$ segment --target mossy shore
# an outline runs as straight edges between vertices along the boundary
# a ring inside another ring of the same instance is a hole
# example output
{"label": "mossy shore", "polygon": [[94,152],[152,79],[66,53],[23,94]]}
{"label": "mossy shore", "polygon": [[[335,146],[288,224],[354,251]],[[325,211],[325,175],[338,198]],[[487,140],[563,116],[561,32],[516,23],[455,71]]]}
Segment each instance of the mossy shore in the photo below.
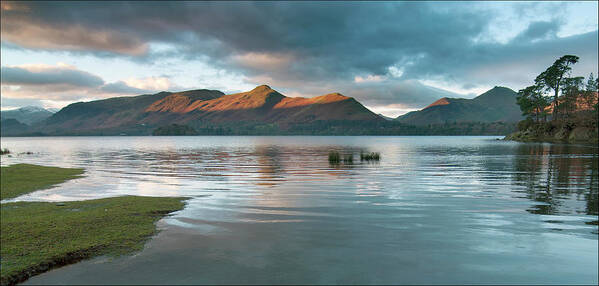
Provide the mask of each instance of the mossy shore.
{"label": "mossy shore", "polygon": [[8,199],[37,190],[49,188],[57,184],[63,183],[68,180],[82,177],[84,170],[79,168],[64,168],[43,166],[27,164],[17,164],[6,167],[0,167],[0,173],[1,177],[0,184],[0,199]]}
{"label": "mossy shore", "polygon": [[[165,215],[183,208],[185,198],[178,198],[125,196],[112,198],[58,203],[40,202],[22,202],[4,203],[0,205],[0,257],[0,285],[11,285],[21,282],[32,276],[62,265],[69,264],[98,255],[122,255],[141,250],[147,240],[157,231],[155,223]],[[26,174],[38,170],[40,166],[31,165],[23,166],[16,165],[20,172],[6,171],[14,166],[2,167],[2,187],[0,191],[4,193],[4,180],[11,182],[11,193],[27,193],[20,186],[30,191],[45,188],[57,183],[59,175],[51,180],[49,174],[47,184],[37,184],[37,189],[32,189],[25,181],[30,180]]]}

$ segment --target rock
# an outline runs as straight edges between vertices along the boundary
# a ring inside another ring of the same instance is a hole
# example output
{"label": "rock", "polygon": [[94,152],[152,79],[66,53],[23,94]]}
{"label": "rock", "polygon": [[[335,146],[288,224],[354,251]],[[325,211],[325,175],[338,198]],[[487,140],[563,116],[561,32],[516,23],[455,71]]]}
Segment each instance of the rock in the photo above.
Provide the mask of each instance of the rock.
{"label": "rock", "polygon": [[597,140],[597,135],[592,128],[578,127],[573,129],[568,138],[569,141],[592,141],[593,139]]}

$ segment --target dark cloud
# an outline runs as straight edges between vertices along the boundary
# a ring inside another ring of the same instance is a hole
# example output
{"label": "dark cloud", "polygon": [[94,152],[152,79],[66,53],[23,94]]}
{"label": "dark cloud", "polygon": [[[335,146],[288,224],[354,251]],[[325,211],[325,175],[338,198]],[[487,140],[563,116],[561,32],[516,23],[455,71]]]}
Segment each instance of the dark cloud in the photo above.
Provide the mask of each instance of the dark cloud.
{"label": "dark cloud", "polygon": [[560,26],[559,21],[555,20],[553,21],[539,21],[530,23],[526,30],[520,33],[515,39],[515,41],[526,40],[536,40],[556,37],[556,34]]}
{"label": "dark cloud", "polygon": [[482,31],[486,20],[483,14],[459,10],[446,13],[439,12],[426,2],[361,3],[317,2],[300,3],[278,2],[227,2],[223,3],[203,2],[166,3],[162,2],[103,3],[75,2],[64,3],[48,2],[30,3],[30,11],[9,11],[3,15],[3,41],[19,44],[27,48],[101,51],[128,55],[151,56],[143,45],[150,42],[174,43],[177,47],[177,53],[190,57],[207,55],[216,62],[227,63],[227,55],[251,53],[292,53],[300,60],[294,68],[290,70],[290,75],[300,79],[340,76],[361,72],[386,74],[386,68],[394,63],[421,53],[430,54],[442,54],[452,52],[446,48],[462,46]]}
{"label": "dark cloud", "polygon": [[101,78],[97,76],[84,71],[69,68],[53,67],[43,67],[30,66],[28,67],[1,67],[1,83],[9,85],[68,85],[78,87],[96,87],[101,85],[105,82]]}
{"label": "dark cloud", "polygon": [[[558,39],[556,34],[562,24],[559,4],[548,7],[556,11],[554,20],[532,22],[524,31],[507,43],[479,41],[480,36],[488,32],[497,13],[491,9],[470,9],[469,4],[417,2],[217,2],[42,2],[19,3],[26,8],[2,11],[2,45],[41,50],[57,50],[106,56],[117,56],[147,63],[170,57],[208,61],[213,65],[245,75],[254,84],[266,83],[307,94],[322,90],[343,92],[374,104],[399,103],[412,106],[429,104],[429,99],[441,98],[442,92],[416,84],[418,79],[433,79],[463,87],[504,85],[516,88],[528,82],[560,56],[567,53],[579,55],[585,71],[597,71],[597,31]],[[514,12],[526,18],[538,8],[538,4],[511,3],[521,8]],[[356,76],[378,76],[388,80],[367,85],[354,82]],[[122,82],[105,85],[104,90],[134,91]],[[169,49],[157,51],[151,48],[156,43],[168,45]],[[389,72],[390,66],[401,72],[400,81]]]}

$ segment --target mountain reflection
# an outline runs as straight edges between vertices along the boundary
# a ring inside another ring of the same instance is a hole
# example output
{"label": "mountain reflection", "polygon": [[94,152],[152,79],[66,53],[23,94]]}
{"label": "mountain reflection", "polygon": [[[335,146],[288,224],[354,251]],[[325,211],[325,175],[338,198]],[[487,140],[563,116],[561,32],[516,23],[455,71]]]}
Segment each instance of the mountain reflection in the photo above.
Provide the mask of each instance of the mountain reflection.
{"label": "mountain reflection", "polygon": [[[590,154],[583,152],[590,149],[574,145],[542,144],[522,144],[517,147],[514,163],[515,172],[513,178],[516,185],[524,186],[525,197],[538,203],[533,208],[526,210],[531,213],[547,215],[552,214],[577,214],[598,215],[598,160],[597,153]],[[584,209],[580,206],[578,202],[584,202]]]}
{"label": "mountain reflection", "polygon": [[281,151],[279,147],[275,146],[258,146],[255,151],[254,155],[257,157],[258,165],[258,180],[256,180],[256,184],[259,185],[273,187],[278,185],[278,181],[284,180],[282,175],[284,168],[281,161]]}

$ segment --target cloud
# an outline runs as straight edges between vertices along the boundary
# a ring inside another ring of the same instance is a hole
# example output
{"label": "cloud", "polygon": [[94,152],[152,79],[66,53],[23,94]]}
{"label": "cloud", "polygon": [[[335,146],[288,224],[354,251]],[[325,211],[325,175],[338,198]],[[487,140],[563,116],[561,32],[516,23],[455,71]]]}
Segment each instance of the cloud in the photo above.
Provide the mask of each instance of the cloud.
{"label": "cloud", "polygon": [[27,99],[15,98],[10,98],[0,97],[0,105],[2,110],[7,110],[14,109],[25,106],[43,106],[43,104],[41,100],[37,99],[33,99],[25,98]]}
{"label": "cloud", "polygon": [[9,66],[1,68],[1,83],[4,85],[58,85],[66,87],[96,87],[101,85],[105,82],[99,77],[84,71],[78,70],[71,66],[63,64],[58,64],[57,66],[41,65],[31,65]]}
{"label": "cloud", "polygon": [[[386,104],[411,108],[417,105],[426,106],[429,96],[421,94],[441,94],[430,91],[422,82],[457,92],[470,93],[499,84],[517,89],[526,85],[557,58],[566,53],[580,55],[581,61],[574,69],[582,74],[597,70],[597,30],[589,32],[562,31],[573,19],[567,12],[570,3],[513,3],[343,2],[71,2],[2,2],[2,40],[3,46],[15,49],[58,51],[104,57],[120,57],[142,64],[149,65],[172,58],[205,62],[217,69],[244,76],[243,85],[268,84],[297,95],[314,95],[344,90],[377,104]],[[98,88],[103,91],[127,91],[174,88],[172,84],[162,79],[125,79]],[[580,28],[597,19],[590,18],[577,24]],[[597,11],[597,4],[588,2],[589,10]],[[421,96],[406,96],[420,91]],[[558,37],[565,32],[569,37]]]}
{"label": "cloud", "polygon": [[252,52],[244,54],[236,55],[231,57],[234,64],[244,67],[252,69],[264,71],[268,71],[284,69],[288,68],[292,64],[295,59],[292,55],[284,54],[277,54],[261,53]]}
{"label": "cloud", "polygon": [[117,94],[142,94],[147,93],[150,91],[149,90],[133,87],[127,84],[126,82],[122,81],[117,81],[117,82],[105,84],[104,86],[100,87],[100,90],[106,92],[106,93]]}
{"label": "cloud", "polygon": [[171,83],[167,77],[148,77],[144,78],[131,78],[124,80],[124,81],[128,86],[144,90],[149,90],[162,91],[167,90],[171,87]]}
{"label": "cloud", "polygon": [[33,105],[51,107],[60,107],[73,102],[93,100],[116,96],[145,94],[177,88],[165,77],[131,78],[110,83],[105,83],[103,79],[96,75],[79,69],[74,66],[62,63],[54,65],[38,64],[29,64],[1,67],[1,95],[3,108],[21,105]]}
{"label": "cloud", "polygon": [[365,77],[359,76],[355,76],[354,78],[354,82],[358,83],[371,82],[378,82],[382,81],[386,79],[386,77],[379,75],[369,75]]}
{"label": "cloud", "polygon": [[[1,31],[2,41],[33,49],[79,51],[88,51],[105,52],[137,56],[144,54],[147,50],[147,46],[141,39],[115,29],[91,28],[87,25],[76,23],[78,18],[86,16],[76,15],[60,8],[60,4],[56,5],[51,3],[31,3],[3,2],[2,9],[2,27]],[[81,3],[92,10],[97,3]]]}
{"label": "cloud", "polygon": [[539,21],[530,23],[528,27],[512,40],[512,42],[531,41],[541,40],[545,39],[549,39],[557,37],[557,32],[560,26],[559,21],[556,20],[552,21]]}

